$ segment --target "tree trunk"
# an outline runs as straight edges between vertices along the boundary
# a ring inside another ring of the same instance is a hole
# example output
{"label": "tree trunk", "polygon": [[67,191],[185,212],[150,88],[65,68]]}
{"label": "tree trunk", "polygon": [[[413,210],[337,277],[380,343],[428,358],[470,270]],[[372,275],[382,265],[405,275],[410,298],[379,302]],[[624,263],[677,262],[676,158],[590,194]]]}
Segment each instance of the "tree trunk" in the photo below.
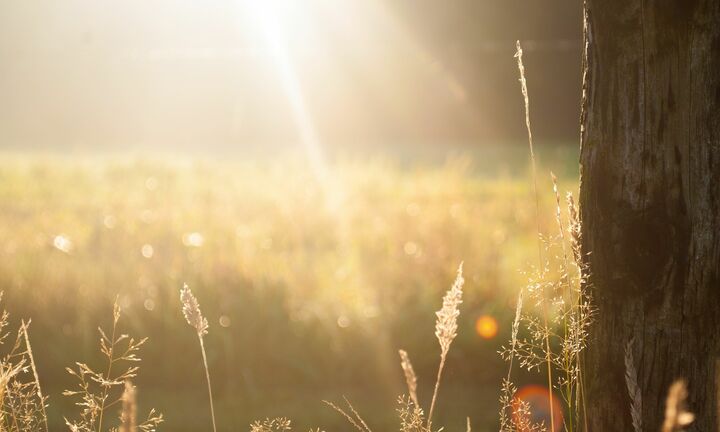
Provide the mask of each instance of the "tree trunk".
{"label": "tree trunk", "polygon": [[626,385],[625,349],[632,339],[632,361],[641,393],[642,431],[659,431],[663,422],[666,391],[675,378],[686,378],[689,385],[689,407],[698,417],[688,431],[718,431],[718,406],[716,368],[720,344],[720,0],[586,0],[583,100],[581,143],[581,208],[583,243],[590,271],[589,286],[598,310],[591,332],[586,359],[586,382],[588,425],[591,432],[632,431],[631,402]]}

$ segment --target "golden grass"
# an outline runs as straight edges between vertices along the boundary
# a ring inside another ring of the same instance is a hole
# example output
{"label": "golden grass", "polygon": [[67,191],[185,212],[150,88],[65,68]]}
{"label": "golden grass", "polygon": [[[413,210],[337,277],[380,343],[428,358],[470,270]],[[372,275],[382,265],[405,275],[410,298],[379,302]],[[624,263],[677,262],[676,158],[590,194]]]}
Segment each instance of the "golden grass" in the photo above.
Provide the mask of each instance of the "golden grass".
{"label": "golden grass", "polygon": [[[254,347],[253,357],[267,356],[267,347],[284,343],[276,328],[306,329],[305,334],[323,335],[336,352],[327,353],[324,369],[348,350],[360,351],[360,343],[372,334],[407,333],[407,340],[389,341],[408,350],[421,376],[437,369],[434,352],[418,351],[422,338],[412,332],[411,317],[437,310],[438,299],[461,258],[467,257],[464,277],[470,282],[463,293],[463,306],[472,311],[457,326],[473,325],[476,311],[490,312],[501,322],[508,314],[506,304],[523,278],[514,271],[531,257],[536,222],[524,178],[491,179],[474,169],[471,159],[459,158],[437,166],[411,170],[383,163],[340,164],[334,169],[349,198],[341,214],[334,214],[322,204],[321,192],[300,167],[287,163],[241,169],[233,165],[175,165],[171,162],[107,161],[95,165],[69,161],[59,164],[28,159],[26,165],[0,165],[0,196],[6,207],[0,214],[0,281],[21,315],[35,317],[30,335],[44,341],[37,353],[46,365],[48,352],[56,353],[58,362],[71,364],[83,341],[95,339],[92,323],[102,318],[104,309],[116,296],[134,331],[167,340],[160,346],[179,358],[178,336],[186,324],[178,320],[177,289],[185,279],[201,292],[210,325],[230,318],[231,328],[218,326],[203,344],[217,343],[232,335]],[[224,344],[218,356],[207,353],[213,380],[217,426],[232,421],[219,412],[217,395],[227,395],[223,386],[232,377],[228,368],[214,366],[218,359],[240,360],[239,346]],[[186,359],[160,367],[160,351],[154,348],[144,355],[152,359],[153,374],[184,379]],[[60,374],[42,368],[38,371],[51,397],[67,386]],[[453,341],[467,353],[476,349],[478,339],[468,337]],[[261,337],[250,334],[257,318],[272,332]],[[201,247],[183,243],[184,237],[196,232],[204,238]],[[57,247],[53,239],[61,233],[72,246],[64,250]],[[98,364],[98,356],[85,348],[82,354],[87,363]],[[246,308],[276,311],[256,318]],[[149,259],[141,253],[146,243],[155,251]],[[261,375],[257,358],[246,366]],[[489,413],[477,414],[480,425],[488,422]],[[541,203],[551,203],[552,194],[540,194]],[[369,335],[347,343],[347,334]],[[301,360],[300,370],[310,370],[310,361]],[[257,180],[268,186],[259,192],[254,185]],[[352,324],[349,328],[339,327],[340,318]],[[319,353],[320,342],[308,348]],[[484,350],[491,354],[493,345],[486,343]],[[290,347],[305,345],[291,340]],[[295,359],[297,349],[287,354]],[[47,325],[50,316],[57,324]],[[542,218],[543,226],[553,220]]]}
{"label": "golden grass", "polygon": [[[124,269],[109,290],[98,295],[92,289],[75,293],[77,298],[95,296],[78,306],[82,309],[104,304],[108,292],[117,295],[128,268],[142,269],[140,300],[147,311],[154,310],[160,274],[184,274],[186,268],[194,268],[196,277],[222,274],[239,261],[241,272],[229,276],[253,280],[280,279],[287,288],[287,307],[300,316],[309,309],[328,313],[326,318],[344,328],[359,318],[402,309],[403,301],[417,293],[410,290],[385,293],[387,285],[407,283],[414,273],[408,267],[435,270],[419,273],[410,286],[436,283],[459,256],[469,256],[479,264],[470,277],[476,285],[486,270],[487,244],[499,249],[514,232],[520,232],[520,260],[527,259],[526,246],[537,238],[538,262],[519,291],[508,345],[499,352],[509,365],[500,388],[500,432],[537,432],[557,429],[561,413],[555,413],[553,399],[549,397],[549,425],[531,421],[531,406],[516,397],[517,389],[512,380],[514,363],[531,371],[544,368],[548,388],[561,394],[566,415],[561,427],[567,432],[588,431],[583,356],[594,311],[588,289],[587,269],[582,262],[579,213],[569,192],[564,211],[557,177],[551,172],[552,194],[539,193],[538,170],[530,120],[530,102],[520,41],[516,53],[524,106],[531,167],[532,199],[526,198],[522,181],[482,181],[468,174],[468,159],[453,160],[441,169],[408,175],[366,165],[336,170],[335,184],[318,184],[311,171],[290,172],[287,166],[275,165],[272,175],[263,172],[264,188],[258,188],[257,167],[244,177],[229,175],[238,168],[191,166],[192,175],[163,166],[113,167],[84,166],[81,170],[56,171],[42,164],[23,169],[0,167],[0,175],[24,181],[0,183],[0,197],[11,203],[0,218],[5,260],[0,260],[0,274],[17,286],[59,284],[54,300],[66,295],[73,283],[83,281],[85,286],[106,285],[108,262],[97,257],[125,246],[136,250],[129,260],[123,253],[113,267]],[[138,424],[136,389],[131,382],[139,372],[139,351],[146,341],[119,332],[121,310],[117,296],[109,335],[100,327],[100,352],[106,364],[98,370],[82,362],[66,371],[77,380],[76,387],[62,394],[73,399],[79,412],[65,423],[71,432],[153,432],[164,419],[152,409],[145,420]],[[28,331],[30,322],[21,321],[14,344],[0,362],[0,432],[48,432],[47,397],[43,394]],[[440,348],[440,358],[427,417],[418,397],[418,378],[406,350],[398,350],[409,396],[398,397],[400,432],[433,432],[433,417],[450,346],[458,335],[460,307],[467,297],[462,263],[436,314],[435,332]],[[187,283],[180,291],[181,313],[197,334],[205,373],[213,432],[217,427],[205,340],[210,325]],[[686,409],[687,385],[680,379],[669,388],[662,432],[679,432],[696,418]],[[625,367],[634,430],[642,430],[642,400],[631,342],[626,346]],[[346,281],[347,274],[366,275],[357,263],[367,261],[374,270],[377,262],[371,260],[391,244],[390,258],[405,263],[372,276]],[[369,425],[345,397],[346,409],[324,400],[359,432],[373,432]],[[286,432],[292,430],[290,419],[279,417],[251,423],[250,432]],[[540,211],[543,200],[554,200],[554,228]],[[0,345],[6,340],[9,316],[5,310],[0,317]],[[338,281],[351,288],[346,298],[338,300],[334,289]],[[139,185],[117,191],[116,185],[128,180],[128,173]],[[318,263],[313,280],[304,271],[309,261]],[[36,219],[22,226],[14,222],[30,214]],[[321,307],[307,308],[308,299],[323,300]],[[53,272],[34,264],[40,256]],[[318,292],[302,291],[299,287],[322,287]],[[194,181],[207,176],[215,180],[205,184]],[[470,417],[465,418],[465,430],[472,432]],[[199,254],[200,248],[218,251],[214,254]],[[112,422],[110,412],[119,409],[119,417]],[[99,200],[88,208],[87,195]],[[52,212],[37,212],[38,203]],[[169,268],[156,261],[162,254]],[[80,186],[68,192],[66,184]],[[143,260],[155,260],[153,267]],[[351,257],[339,262],[337,256]]]}
{"label": "golden grass", "polygon": [[[530,120],[530,105],[524,66],[522,58],[523,54],[522,48],[519,39],[516,43],[516,56],[520,77],[521,89],[524,101],[525,117],[532,171],[533,191],[535,199],[535,211],[538,239],[538,257],[542,266],[543,261],[543,249],[541,240],[539,200],[538,196],[537,173],[537,167],[533,143],[532,132]],[[548,314],[548,308],[546,302],[542,300],[543,314],[543,322],[545,329],[545,340],[546,364],[548,389],[552,389],[553,385],[551,353],[549,337]],[[555,432],[554,409],[554,405],[551,397],[549,400],[550,424],[550,430]],[[543,294],[542,299],[546,299]]]}
{"label": "golden grass", "polygon": [[417,394],[417,377],[407,352],[401,349],[399,352],[401,359],[401,367],[404,373],[408,390],[409,396],[412,402],[415,406],[419,406]]}
{"label": "golden grass", "polygon": [[[568,195],[566,217],[561,210],[559,193],[555,185],[556,205],[556,222],[561,231],[555,239],[546,239],[543,244],[546,258],[545,265],[531,276],[526,287],[520,290],[511,332],[510,346],[501,353],[511,363],[516,358],[528,369],[536,369],[550,357],[552,367],[561,373],[553,388],[563,394],[567,410],[576,416],[565,421],[564,428],[568,431],[580,428],[582,397],[581,353],[585,346],[586,328],[594,312],[587,296],[583,291],[585,272],[579,251],[579,222],[572,197]],[[106,430],[121,432],[153,432],[164,419],[152,409],[144,421],[138,425],[136,391],[130,380],[137,376],[140,359],[137,354],[147,339],[135,339],[118,331],[122,312],[116,300],[113,307],[111,332],[107,333],[100,327],[100,351],[106,359],[105,372],[99,372],[84,363],[76,363],[76,369],[66,369],[78,380],[77,388],[63,393],[75,399],[80,412],[75,420],[65,420],[71,432],[98,432]],[[0,432],[11,432],[47,430],[46,398],[42,393],[29,337],[29,322],[21,321],[15,344],[8,355],[0,363]],[[405,376],[409,397],[400,396],[398,412],[401,432],[433,432],[432,416],[448,352],[458,333],[459,308],[463,301],[464,276],[461,263],[454,282],[443,297],[442,306],[436,313],[435,332],[440,348],[440,362],[429,411],[426,418],[417,397],[417,377],[406,351],[400,350],[400,366]],[[516,399],[510,369],[501,391],[500,431],[530,432],[546,430],[546,425],[531,423],[531,407],[525,402]],[[181,290],[180,297],[183,316],[199,337],[207,381],[212,424],[216,428],[209,372],[203,339],[208,332],[209,324],[191,290],[186,284]],[[671,386],[667,397],[665,418],[661,432],[676,432],[693,422],[695,416],[686,409],[687,391],[685,381],[678,381]],[[538,307],[543,301],[556,306],[557,311],[553,320],[554,327],[550,329],[539,323],[532,310],[522,308],[525,294]],[[345,397],[346,410],[331,402],[324,402],[341,414],[358,432],[373,432],[368,424]],[[250,424],[251,432],[283,432],[292,430],[290,420],[280,417]],[[631,396],[639,394],[631,343],[626,350],[627,383]],[[110,409],[119,405],[121,409],[115,427],[103,426]],[[542,349],[549,338],[560,349],[549,353]],[[9,326],[9,314],[4,311],[0,318],[0,330]],[[530,340],[519,336],[522,325],[531,335]],[[633,400],[634,423],[639,422],[635,417],[638,407]],[[466,417],[466,431],[471,432],[470,418]],[[7,339],[7,332],[1,332],[0,341]],[[552,253],[553,248],[563,253]]]}
{"label": "golden grass", "polygon": [[[479,304],[477,287],[500,256],[509,255],[504,269],[520,267],[531,256],[527,251],[537,238],[538,264],[527,272],[526,280],[509,279],[502,288],[519,285],[509,344],[500,351],[509,368],[500,388],[500,432],[537,432],[560,427],[551,398],[549,425],[531,421],[531,405],[517,399],[512,367],[516,364],[529,370],[544,368],[549,388],[561,394],[566,414],[562,426],[566,432],[588,431],[582,359],[594,310],[588,291],[587,272],[581,252],[580,219],[571,193],[567,193],[564,211],[560,191],[564,185],[551,173],[552,194],[538,190],[538,168],[531,130],[528,92],[521,46],[517,43],[517,59],[525,111],[533,189],[529,198],[522,179],[487,180],[470,173],[468,159],[451,161],[443,167],[408,173],[381,164],[337,167],[335,185],[317,184],[310,173],[278,164],[270,171],[249,166],[244,176],[236,176],[237,167],[215,166],[170,167],[161,165],[75,167],[65,172],[39,164],[26,171],[0,166],[0,175],[22,181],[0,183],[0,197],[11,204],[0,216],[5,259],[0,261],[0,278],[12,276],[15,286],[56,285],[55,299],[66,296],[75,282],[89,287],[110,281],[108,291],[76,291],[80,309],[96,307],[125,286],[125,271],[110,277],[104,255],[112,250],[113,268],[141,269],[140,289],[120,293],[129,304],[133,295],[148,311],[154,310],[158,285],[166,274],[185,274],[186,267],[208,286],[221,286],[224,280],[279,281],[287,290],[283,305],[297,316],[306,316],[308,310],[321,311],[318,318],[342,326],[399,310],[419,293],[407,287],[436,285],[460,256],[471,257],[473,270],[464,276],[461,263],[454,282],[444,295],[434,323],[440,358],[427,416],[418,398],[418,378],[406,350],[398,351],[408,393],[397,400],[401,432],[433,432],[433,418],[450,346],[458,335],[461,303]],[[140,347],[146,342],[118,332],[121,310],[116,296],[110,336],[100,328],[100,351],[107,364],[99,370],[82,363],[66,370],[77,380],[77,388],[63,392],[74,400],[79,412],[65,423],[72,432],[152,432],[164,419],[153,410],[138,425],[136,391],[130,380],[137,377]],[[43,395],[28,332],[29,322],[22,321],[13,347],[0,363],[0,432],[48,431],[47,396]],[[217,427],[205,340],[210,326],[189,286],[180,289],[181,314],[197,334],[205,373],[213,432]],[[687,388],[681,380],[670,388],[662,432],[680,431],[695,419],[685,406]],[[626,348],[626,376],[634,428],[641,431],[641,400],[631,345]],[[324,401],[360,432],[373,432],[352,404],[344,398],[346,408]],[[280,417],[251,423],[251,432],[290,432],[291,420]],[[0,315],[0,343],[7,339],[8,313]],[[15,216],[31,214],[36,219],[18,226]],[[546,216],[540,208],[553,201],[554,218]],[[138,183],[133,187],[117,190],[118,179]],[[69,182],[80,187],[74,193],[63,189]],[[121,409],[116,422],[110,420],[109,412]],[[34,264],[39,256],[51,273]],[[28,230],[42,232],[30,243]],[[420,294],[434,299],[440,293],[429,291]],[[347,289],[338,296],[336,286],[340,282]],[[465,418],[465,430],[471,432],[470,416]],[[39,202],[51,212],[36,212]],[[379,267],[381,261],[394,262],[393,267]],[[98,201],[88,207],[86,195]],[[474,287],[464,288],[466,276]],[[34,181],[38,176],[47,179],[38,185]],[[257,189],[259,176],[266,187]],[[348,280],[347,275],[364,275]]]}
{"label": "golden grass", "polygon": [[182,312],[188,324],[196,330],[201,350],[206,377],[213,431],[217,430],[209,370],[203,337],[208,333],[208,324],[207,320],[202,314],[197,300],[186,283],[180,292],[180,297],[182,305]]}
{"label": "golden grass", "polygon": [[[404,373],[410,395],[407,399],[401,396],[398,402],[400,406],[398,412],[401,422],[401,432],[432,432],[432,415],[437,398],[443,371],[448,352],[453,341],[457,336],[458,327],[459,307],[462,302],[464,280],[463,275],[463,264],[461,263],[458,268],[456,277],[454,282],[444,295],[441,309],[436,312],[435,334],[440,346],[440,361],[429,411],[426,419],[417,397],[417,378],[407,353],[403,350],[399,350],[401,359],[400,365]],[[345,417],[352,426],[360,432],[372,432],[367,424],[347,399],[345,399],[350,414],[332,402],[323,401],[328,405]],[[470,421],[467,417],[467,429],[470,430]]]}
{"label": "golden grass", "polygon": [[[165,166],[99,167],[95,164],[63,171],[42,164],[20,169],[0,166],[0,175],[23,180],[0,183],[0,197],[10,204],[0,218],[5,260],[0,260],[0,277],[11,279],[14,286],[59,285],[46,310],[80,280],[86,286],[113,284],[98,296],[92,289],[76,292],[76,298],[91,296],[79,308],[95,308],[125,284],[125,270],[142,268],[140,301],[152,312],[162,272],[178,275],[193,267],[196,278],[226,273],[231,264],[241,263],[237,277],[255,281],[273,278],[288,286],[287,307],[300,317],[308,310],[318,311],[340,327],[384,311],[397,311],[414,291],[398,289],[415,274],[407,268],[435,270],[419,273],[410,286],[436,283],[459,256],[471,257],[479,264],[470,278],[476,283],[486,271],[487,244],[494,245],[492,260],[513,232],[522,245],[513,264],[526,260],[528,245],[536,238],[538,264],[530,269],[517,297],[508,346],[499,351],[509,366],[500,388],[499,432],[537,432],[558,429],[588,432],[583,357],[594,312],[588,289],[588,276],[581,251],[580,220],[571,192],[563,206],[557,177],[551,171],[552,195],[538,191],[538,170],[530,120],[530,102],[520,41],[516,53],[525,113],[532,181],[532,200],[525,195],[523,181],[477,179],[468,173],[468,159],[453,160],[441,169],[404,175],[380,165],[338,168],[334,184],[318,184],[309,171],[294,172],[285,165],[274,165],[272,174],[262,173],[264,188],[258,188],[258,169],[250,165],[246,176],[228,175],[238,168],[190,166],[191,175]],[[71,432],[153,432],[164,419],[152,409],[145,420],[138,424],[136,389],[131,382],[140,370],[138,353],[147,338],[137,340],[118,331],[121,309],[116,296],[109,335],[100,327],[100,352],[106,363],[100,370],[81,362],[66,371],[76,379],[76,388],[62,393],[74,400],[79,413],[65,423]],[[48,432],[47,397],[43,394],[28,331],[30,322],[21,321],[14,344],[0,362],[0,432]],[[398,397],[400,432],[439,432],[443,428],[433,429],[433,417],[450,346],[458,335],[460,306],[466,300],[462,263],[436,314],[435,332],[440,348],[440,358],[427,417],[418,397],[418,378],[406,350],[399,350],[408,396]],[[544,369],[548,389],[561,394],[566,416],[561,426],[549,395],[549,425],[533,422],[530,404],[517,398],[512,369],[516,363],[530,371]],[[180,291],[182,315],[197,334],[205,373],[213,432],[217,427],[205,340],[210,325],[187,283]],[[696,418],[686,407],[687,385],[681,379],[670,386],[661,432],[678,432]],[[642,399],[631,343],[626,346],[625,365],[633,428],[642,431]],[[376,270],[374,258],[384,251],[389,259],[405,263],[371,276],[347,281],[346,274],[367,275],[357,263],[367,262]],[[345,397],[346,409],[324,400],[359,432],[373,432],[369,425]],[[250,423],[251,432],[291,432],[291,420],[279,417]],[[97,257],[130,246],[135,254],[120,254],[113,267],[126,269],[112,279],[107,273],[108,262]],[[554,228],[541,212],[542,202],[554,200]],[[6,340],[9,316],[5,310],[0,317],[0,345]],[[337,299],[335,287],[339,280],[349,288],[347,298]],[[314,262],[316,279],[311,279],[305,271],[308,262]],[[129,179],[136,185],[119,192],[115,186]],[[23,225],[15,223],[29,214],[36,219]],[[35,265],[39,256],[54,273]],[[307,307],[308,298],[324,302],[318,307]],[[194,180],[214,176],[214,181],[203,184]],[[119,408],[119,416],[113,423],[109,413]],[[321,287],[317,292],[302,291],[299,287]],[[216,254],[199,254],[199,248],[215,250]],[[472,432],[470,417],[465,418],[465,430]],[[395,293],[385,294],[387,284],[395,286]],[[98,200],[88,207],[87,195]],[[38,212],[38,204],[52,210]],[[337,256],[351,257],[339,262]],[[164,253],[164,263],[156,261]]]}
{"label": "golden grass", "polygon": [[46,408],[46,399],[43,395],[39,376],[35,362],[28,332],[30,321],[26,322],[22,319],[20,329],[26,349],[26,355],[30,365],[34,380],[34,385],[41,411],[41,416],[46,432],[50,431],[49,430]]}
{"label": "golden grass", "polygon": [[451,288],[448,290],[443,298],[442,308],[436,313],[437,317],[435,335],[441,347],[440,360],[436,381],[427,419],[427,428],[431,430],[432,424],[432,416],[438,393],[443,370],[449,349],[452,342],[457,335],[457,322],[459,314],[459,307],[462,302],[464,279],[462,274],[463,264],[461,263],[458,269],[456,279]]}
{"label": "golden grass", "polygon": [[[421,380],[430,383],[435,377],[424,378],[428,371],[437,372],[435,353],[422,349],[423,339],[410,323],[419,315],[432,314],[460,260],[466,258],[464,305],[469,312],[459,326],[473,325],[478,312],[490,314],[501,323],[512,319],[509,305],[524,277],[516,271],[532,258],[536,224],[524,166],[510,165],[508,176],[492,177],[472,157],[464,156],[427,166],[409,167],[382,161],[341,161],[331,167],[332,175],[347,193],[342,212],[333,213],[322,202],[322,192],[297,160],[245,164],[241,162],[164,161],[111,159],[96,161],[26,158],[23,163],[0,162],[0,199],[4,206],[0,216],[0,286],[6,290],[10,306],[23,317],[34,317],[30,335],[44,341],[35,351],[42,361],[51,354],[57,362],[71,365],[80,349],[86,362],[97,361],[88,341],[95,340],[95,326],[117,295],[134,331],[163,342],[144,353],[154,370],[141,381],[182,382],[191,360],[180,353],[185,321],[178,320],[177,291],[186,280],[201,299],[212,330],[204,345],[216,343],[215,354],[208,353],[219,429],[232,420],[234,413],[223,413],[232,399],[228,384],[241,389],[245,381],[224,364],[235,361],[253,373],[259,386],[274,376],[263,359],[273,355],[270,347],[283,345],[296,367],[284,367],[279,373],[296,388],[316,379],[311,365],[321,363],[329,375],[318,397],[336,389],[371,384],[367,377],[387,382],[371,356],[391,368],[396,345],[408,350]],[[470,332],[454,342],[462,353],[494,353],[493,341],[482,342]],[[61,373],[41,368],[45,394],[53,395],[67,386]],[[485,395],[475,395],[487,408],[472,418],[476,429],[493,420]],[[403,341],[391,336],[385,351],[369,341],[372,334],[407,335]],[[365,365],[365,377],[354,381],[339,370]],[[68,253],[55,247],[54,238],[62,233],[73,244]],[[234,337],[255,348],[250,352],[223,340]],[[199,247],[182,241],[196,232],[205,240]],[[541,206],[547,207],[553,199],[548,190],[540,191]],[[270,406],[273,396],[261,386],[259,396]],[[307,342],[288,339],[282,332],[305,335]],[[160,357],[166,353],[180,360],[163,366]],[[456,374],[442,384],[444,389],[460,383]],[[542,213],[541,225],[550,227],[551,214]],[[491,379],[490,373],[475,368],[471,373]],[[175,418],[174,428],[195,423]],[[151,245],[154,253],[146,259],[142,246]],[[575,188],[575,180],[565,180],[560,187]],[[251,330],[259,324],[270,331],[260,334]],[[328,366],[342,360],[342,369]],[[254,309],[268,311],[256,318]]]}
{"label": "golden grass", "polygon": [[[84,363],[76,362],[76,368],[66,368],[67,372],[77,380],[75,389],[63,391],[63,395],[75,399],[75,405],[81,410],[74,420],[65,419],[65,423],[71,432],[103,432],[103,422],[109,409],[120,404],[125,404],[128,397],[127,382],[138,375],[140,358],[137,354],[148,338],[136,340],[127,334],[120,333],[118,325],[121,317],[121,309],[116,300],[113,307],[112,322],[112,329],[109,336],[101,327],[97,328],[100,334],[100,350],[106,361],[105,371],[101,372]],[[151,409],[146,420],[138,426],[141,431],[153,431],[163,420],[163,416]],[[120,415],[119,421],[121,425],[127,423],[123,418],[124,409]]]}

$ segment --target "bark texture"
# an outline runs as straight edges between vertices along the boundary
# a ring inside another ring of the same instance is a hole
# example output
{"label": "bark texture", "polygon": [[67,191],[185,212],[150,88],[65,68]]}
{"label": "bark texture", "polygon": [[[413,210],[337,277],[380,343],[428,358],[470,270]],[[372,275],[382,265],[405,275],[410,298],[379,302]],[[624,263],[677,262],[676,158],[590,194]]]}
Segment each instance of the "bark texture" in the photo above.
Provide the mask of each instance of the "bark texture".
{"label": "bark texture", "polygon": [[599,313],[593,324],[586,359],[586,385],[589,430],[593,432],[632,431],[631,402],[625,383],[625,347],[632,340],[632,357],[642,398],[642,431],[659,431],[663,420],[666,391],[673,380],[682,376],[689,381],[689,407],[698,416],[690,431],[718,431],[718,408],[716,364],[720,349],[720,0],[586,0],[583,101],[581,141],[581,215],[583,223],[583,249],[588,255],[591,289]]}

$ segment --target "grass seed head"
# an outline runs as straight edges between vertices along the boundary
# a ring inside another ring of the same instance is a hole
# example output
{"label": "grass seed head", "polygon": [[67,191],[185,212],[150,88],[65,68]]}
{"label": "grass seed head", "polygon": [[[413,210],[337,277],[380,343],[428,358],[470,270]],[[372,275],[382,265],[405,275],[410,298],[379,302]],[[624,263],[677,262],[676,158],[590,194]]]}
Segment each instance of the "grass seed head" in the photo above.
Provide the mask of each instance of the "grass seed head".
{"label": "grass seed head", "polygon": [[443,307],[436,313],[437,317],[436,324],[436,336],[440,344],[443,357],[448,351],[451,343],[457,335],[459,310],[459,306],[462,302],[463,287],[464,281],[462,272],[463,268],[462,262],[458,269],[456,279],[452,287],[448,290],[443,298]]}
{"label": "grass seed head", "polygon": [[404,372],[409,393],[411,399],[415,406],[419,407],[418,399],[417,394],[417,377],[415,373],[414,369],[408,355],[406,351],[402,350],[398,350],[401,358],[401,366]]}
{"label": "grass seed head", "polygon": [[185,318],[189,325],[196,329],[198,336],[202,337],[208,333],[208,321],[202,314],[197,300],[186,283],[180,291],[180,297],[182,304],[182,311]]}

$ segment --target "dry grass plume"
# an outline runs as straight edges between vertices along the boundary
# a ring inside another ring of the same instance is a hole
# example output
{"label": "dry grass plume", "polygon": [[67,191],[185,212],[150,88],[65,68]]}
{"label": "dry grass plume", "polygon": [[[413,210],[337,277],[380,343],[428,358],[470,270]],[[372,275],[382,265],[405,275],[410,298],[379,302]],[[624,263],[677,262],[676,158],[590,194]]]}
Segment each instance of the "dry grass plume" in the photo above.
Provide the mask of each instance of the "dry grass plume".
{"label": "dry grass plume", "polygon": [[201,350],[206,377],[211,415],[213,431],[217,432],[211,384],[209,370],[203,337],[208,333],[208,320],[202,315],[198,301],[186,283],[180,291],[180,298],[182,305],[182,312],[188,324],[196,330]]}

